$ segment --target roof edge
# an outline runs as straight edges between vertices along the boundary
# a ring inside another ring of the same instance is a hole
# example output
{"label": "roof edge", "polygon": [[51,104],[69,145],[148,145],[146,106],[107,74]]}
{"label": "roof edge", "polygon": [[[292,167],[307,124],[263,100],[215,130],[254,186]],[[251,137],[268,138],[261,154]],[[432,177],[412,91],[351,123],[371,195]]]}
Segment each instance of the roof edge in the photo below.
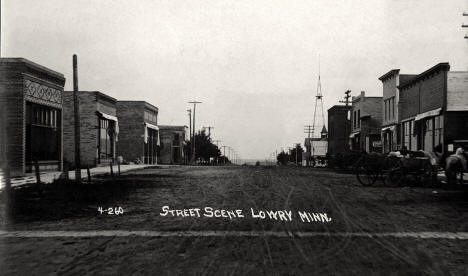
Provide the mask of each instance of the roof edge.
{"label": "roof edge", "polygon": [[388,79],[394,75],[399,73],[400,69],[393,69],[389,71],[380,77],[378,79],[382,81],[382,82]]}
{"label": "roof edge", "polygon": [[400,89],[403,89],[423,79],[429,75],[440,70],[448,71],[450,70],[450,66],[448,62],[441,62],[443,63],[439,63],[432,67],[419,74],[412,79],[397,87]]}
{"label": "roof edge", "polygon": [[46,72],[58,78],[65,80],[65,75],[49,68],[34,62],[25,58],[12,58],[0,57],[0,62],[11,63],[24,63],[28,66],[33,68],[34,69]]}

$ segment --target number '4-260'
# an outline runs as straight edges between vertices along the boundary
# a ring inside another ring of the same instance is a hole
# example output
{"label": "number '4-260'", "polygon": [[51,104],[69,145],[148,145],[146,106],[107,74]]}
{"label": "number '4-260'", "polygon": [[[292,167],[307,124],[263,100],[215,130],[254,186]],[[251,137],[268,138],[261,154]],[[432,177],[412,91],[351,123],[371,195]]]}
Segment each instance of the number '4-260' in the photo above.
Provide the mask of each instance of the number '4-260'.
{"label": "number '4-260'", "polygon": [[105,213],[109,215],[120,215],[124,213],[124,211],[122,207],[121,206],[115,207],[110,207],[106,209],[103,209],[100,205],[98,208],[98,212],[101,214]]}

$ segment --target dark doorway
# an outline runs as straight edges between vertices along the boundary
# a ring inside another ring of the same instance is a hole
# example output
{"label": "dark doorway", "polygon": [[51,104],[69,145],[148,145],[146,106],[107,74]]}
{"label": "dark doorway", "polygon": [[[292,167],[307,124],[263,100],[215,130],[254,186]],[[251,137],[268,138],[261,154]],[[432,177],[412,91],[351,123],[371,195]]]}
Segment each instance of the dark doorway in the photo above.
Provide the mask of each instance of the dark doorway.
{"label": "dark doorway", "polygon": [[27,171],[31,171],[31,166],[36,159],[42,166],[51,166],[55,169],[59,169],[61,142],[61,110],[51,107],[29,102],[26,102],[26,137],[25,146],[26,168]]}

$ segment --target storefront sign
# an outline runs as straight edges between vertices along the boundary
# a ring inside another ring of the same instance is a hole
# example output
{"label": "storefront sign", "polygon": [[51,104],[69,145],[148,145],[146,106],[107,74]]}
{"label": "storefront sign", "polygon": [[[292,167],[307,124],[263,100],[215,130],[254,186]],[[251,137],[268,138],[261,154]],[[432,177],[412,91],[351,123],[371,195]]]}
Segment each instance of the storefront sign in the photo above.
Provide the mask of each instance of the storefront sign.
{"label": "storefront sign", "polygon": [[374,141],[372,142],[372,146],[375,148],[382,147],[382,141],[378,140],[380,141]]}

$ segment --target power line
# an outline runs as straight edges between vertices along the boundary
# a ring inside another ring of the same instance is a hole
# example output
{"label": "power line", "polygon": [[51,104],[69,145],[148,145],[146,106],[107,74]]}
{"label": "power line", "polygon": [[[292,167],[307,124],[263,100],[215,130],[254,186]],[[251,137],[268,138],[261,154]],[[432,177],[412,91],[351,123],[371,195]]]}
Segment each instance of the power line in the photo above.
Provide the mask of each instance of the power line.
{"label": "power line", "polygon": [[[462,27],[463,28],[468,28],[468,24],[464,24],[463,22]],[[463,12],[464,13],[461,15],[466,16],[468,17],[468,13],[467,12]],[[464,37],[466,39],[468,39],[468,35],[466,33]]]}
{"label": "power line", "polygon": [[[189,120],[189,133],[191,144],[193,144],[192,141],[193,141],[192,138],[192,111],[193,110],[189,109],[186,111],[188,112]],[[193,147],[191,146],[192,149],[191,150],[192,152]]]}
{"label": "power line", "polygon": [[312,132],[313,134],[313,126],[309,125],[306,125],[304,130],[304,133],[308,134],[308,137],[310,140],[311,136]]}

